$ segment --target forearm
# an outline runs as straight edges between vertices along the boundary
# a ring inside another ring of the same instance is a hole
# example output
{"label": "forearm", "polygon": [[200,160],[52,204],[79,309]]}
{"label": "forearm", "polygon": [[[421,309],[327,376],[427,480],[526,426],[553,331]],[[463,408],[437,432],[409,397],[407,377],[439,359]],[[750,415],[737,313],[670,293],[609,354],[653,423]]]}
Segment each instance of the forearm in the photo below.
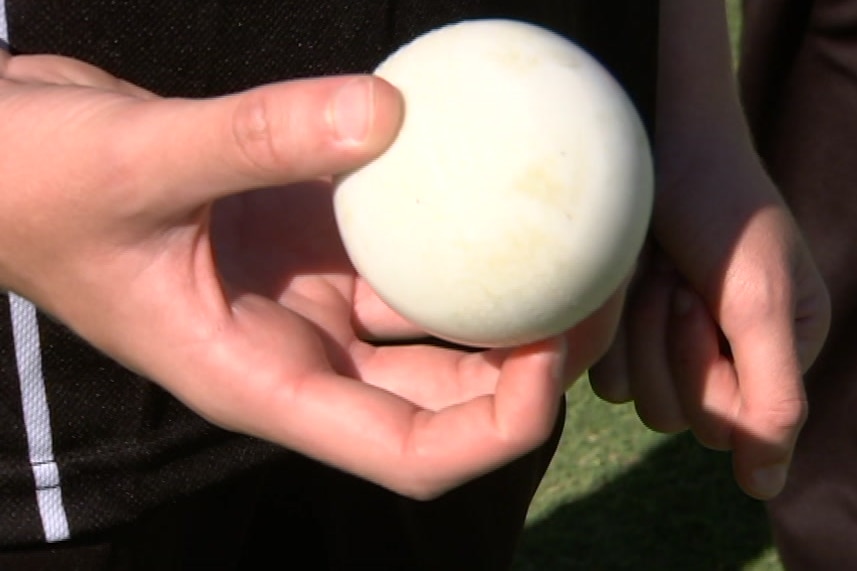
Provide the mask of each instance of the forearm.
{"label": "forearm", "polygon": [[693,286],[711,300],[718,299],[723,282],[723,267],[718,264],[700,264],[700,260],[727,260],[740,239],[754,228],[775,222],[777,227],[789,226],[788,213],[776,189],[767,176],[754,150],[738,95],[733,68],[725,8],[722,0],[662,0],[657,119],[655,141],[658,187],[652,225],[653,235],[676,264],[687,270]]}
{"label": "forearm", "polygon": [[742,146],[735,151],[745,152],[749,139],[742,109],[739,102],[732,64],[732,59],[725,8],[723,0],[661,0],[658,94],[656,141],[659,157],[669,157],[667,164],[675,163],[676,157],[684,157],[688,160],[711,160],[710,152],[719,146],[731,148],[735,143]]}

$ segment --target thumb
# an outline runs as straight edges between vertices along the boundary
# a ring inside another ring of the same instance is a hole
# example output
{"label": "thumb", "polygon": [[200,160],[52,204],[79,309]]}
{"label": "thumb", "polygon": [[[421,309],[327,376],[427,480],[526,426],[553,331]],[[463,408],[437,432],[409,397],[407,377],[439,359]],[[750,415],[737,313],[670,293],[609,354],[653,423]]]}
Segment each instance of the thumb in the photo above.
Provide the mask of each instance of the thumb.
{"label": "thumb", "polygon": [[734,464],[737,478],[746,490],[754,496],[767,499],[777,495],[785,483],[792,450],[808,413],[800,364],[797,358],[792,322],[786,315],[769,324],[761,323],[747,331],[740,339],[730,339],[737,369],[741,395],[741,405],[733,436]]}
{"label": "thumb", "polygon": [[124,150],[121,164],[144,167],[148,176],[163,177],[162,183],[152,185],[152,201],[173,209],[187,208],[246,189],[282,185],[340,173],[360,166],[383,152],[396,136],[402,118],[402,100],[397,90],[381,79],[371,76],[339,76],[278,83],[223,97],[205,100],[166,99],[145,101],[124,110],[123,125],[119,148]]}

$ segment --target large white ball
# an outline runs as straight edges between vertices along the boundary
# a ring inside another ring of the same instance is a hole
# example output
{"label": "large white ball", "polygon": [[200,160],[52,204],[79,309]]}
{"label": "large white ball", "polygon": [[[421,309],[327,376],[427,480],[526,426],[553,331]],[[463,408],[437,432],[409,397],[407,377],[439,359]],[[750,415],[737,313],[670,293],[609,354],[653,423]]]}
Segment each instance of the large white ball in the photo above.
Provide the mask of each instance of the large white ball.
{"label": "large white ball", "polygon": [[339,179],[334,199],[337,221],[349,256],[357,271],[393,309],[437,337],[472,346],[511,346],[535,341],[566,331],[599,307],[630,273],[647,231],[653,198],[653,172],[648,139],[635,108],[614,78],[590,55],[570,41],[538,26],[507,20],[478,20],[449,25],[421,36],[389,57],[375,72],[402,91],[406,108],[403,126],[392,146],[377,160]]}

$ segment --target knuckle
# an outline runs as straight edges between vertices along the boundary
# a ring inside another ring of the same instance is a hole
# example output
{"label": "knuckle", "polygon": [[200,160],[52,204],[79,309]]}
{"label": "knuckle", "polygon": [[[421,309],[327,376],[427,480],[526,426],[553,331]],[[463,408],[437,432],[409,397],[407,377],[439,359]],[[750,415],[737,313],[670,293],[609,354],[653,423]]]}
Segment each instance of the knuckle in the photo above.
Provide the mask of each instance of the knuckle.
{"label": "knuckle", "polygon": [[804,398],[790,398],[776,401],[770,401],[758,404],[741,414],[737,427],[740,431],[748,436],[764,442],[777,443],[791,442],[800,431],[806,421],[809,411],[808,404]]}
{"label": "knuckle", "polygon": [[676,416],[655,416],[644,414],[639,414],[639,417],[645,426],[649,429],[660,434],[673,435],[685,432],[689,429],[689,425],[683,418]]}
{"label": "knuckle", "polygon": [[386,485],[392,491],[404,497],[420,501],[427,501],[435,499],[453,488],[459,483],[459,479],[452,474],[442,472],[424,461],[415,461],[412,457],[400,463],[400,468],[389,475],[390,479]]}
{"label": "knuckle", "polygon": [[589,379],[591,388],[596,396],[604,402],[612,404],[624,404],[630,402],[632,398],[626,381],[621,379],[606,377],[594,377],[590,371]]}
{"label": "knuckle", "polygon": [[651,406],[637,399],[634,403],[636,412],[639,418],[644,425],[652,431],[664,434],[676,434],[684,432],[689,429],[689,423],[679,409],[674,409],[670,407],[661,407]]}
{"label": "knuckle", "polygon": [[731,443],[732,430],[729,424],[716,419],[702,425],[692,428],[693,435],[702,446],[708,449],[718,451],[730,451],[732,446]]}
{"label": "knuckle", "polygon": [[265,90],[255,90],[242,95],[231,116],[231,134],[240,159],[246,169],[254,172],[260,170],[267,172],[275,171],[288,162],[283,144],[280,138],[280,133],[287,132],[287,129],[279,129],[275,118],[272,99]]}
{"label": "knuckle", "polygon": [[763,418],[767,425],[777,432],[791,432],[800,429],[807,420],[809,409],[807,401],[801,397],[792,399],[784,400],[769,406],[765,412]]}

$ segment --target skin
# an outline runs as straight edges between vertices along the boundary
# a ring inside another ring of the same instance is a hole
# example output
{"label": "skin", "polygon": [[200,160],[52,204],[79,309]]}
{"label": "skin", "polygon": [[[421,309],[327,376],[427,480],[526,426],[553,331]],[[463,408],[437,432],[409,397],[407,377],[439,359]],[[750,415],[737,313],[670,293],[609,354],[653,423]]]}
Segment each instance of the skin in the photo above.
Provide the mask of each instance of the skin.
{"label": "skin", "polygon": [[0,51],[0,139],[16,142],[0,159],[0,287],[26,297],[109,356],[162,386],[208,420],[228,429],[256,435],[415,498],[431,498],[514,459],[544,442],[552,432],[564,389],[607,350],[620,315],[623,291],[566,336],[515,349],[472,352],[421,344],[378,345],[365,339],[419,336],[420,332],[384,305],[348,264],[332,215],[330,176],[357,167],[382,152],[396,134],[403,110],[398,92],[382,80],[358,75],[281,83],[211,100],[164,99],[81,62],[53,56],[15,56]]}
{"label": "skin", "polygon": [[691,429],[701,443],[715,449],[733,451],[735,479],[748,494],[764,500],[776,496],[784,487],[795,441],[808,413],[802,377],[819,353],[829,328],[830,306],[827,291],[795,223],[754,152],[733,82],[724,3],[716,0],[662,0],[658,120],[655,141],[658,184],[649,249],[636,275],[614,345],[589,374],[596,393],[611,402],[634,401],[641,420],[653,429],[669,433]]}

